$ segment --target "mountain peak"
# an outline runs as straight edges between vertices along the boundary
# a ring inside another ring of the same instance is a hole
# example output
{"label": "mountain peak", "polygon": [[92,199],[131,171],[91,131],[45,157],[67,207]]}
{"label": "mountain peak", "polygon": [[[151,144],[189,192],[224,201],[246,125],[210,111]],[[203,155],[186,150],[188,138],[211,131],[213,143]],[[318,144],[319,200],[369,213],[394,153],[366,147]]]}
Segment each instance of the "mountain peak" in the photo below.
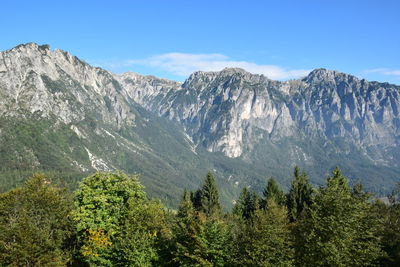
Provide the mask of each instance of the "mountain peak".
{"label": "mountain peak", "polygon": [[307,77],[324,76],[333,76],[339,73],[340,72],[334,71],[336,70],[331,70],[323,68],[319,68],[312,70],[308,75]]}
{"label": "mountain peak", "polygon": [[221,72],[220,70],[221,73],[232,74],[240,73],[244,74],[248,74],[249,72],[244,69],[236,67],[228,67],[224,68]]}
{"label": "mountain peak", "polygon": [[32,42],[27,43],[18,45],[15,47],[7,51],[20,50],[41,50],[43,51],[50,50],[50,46],[47,44],[40,45],[36,43]]}
{"label": "mountain peak", "polygon": [[252,74],[247,71],[241,68],[239,68],[227,67],[219,71],[197,71],[191,74],[190,76],[207,75],[222,75],[224,76],[229,75],[233,75],[238,73],[243,74]]}
{"label": "mountain peak", "polygon": [[207,84],[214,80],[221,81],[231,81],[241,79],[245,80],[249,82],[258,83],[268,80],[264,75],[256,74],[251,73],[241,68],[225,68],[220,71],[197,71],[191,74],[188,79],[185,80],[183,87],[186,87],[193,82],[197,84],[200,83]]}
{"label": "mountain peak", "polygon": [[352,80],[358,80],[358,78],[352,75],[340,72],[335,70],[331,70],[323,68],[317,68],[319,69],[315,69],[309,73],[309,75],[302,79],[305,81],[309,83],[317,83],[323,81],[330,81],[334,82],[335,81],[339,78],[339,79]]}

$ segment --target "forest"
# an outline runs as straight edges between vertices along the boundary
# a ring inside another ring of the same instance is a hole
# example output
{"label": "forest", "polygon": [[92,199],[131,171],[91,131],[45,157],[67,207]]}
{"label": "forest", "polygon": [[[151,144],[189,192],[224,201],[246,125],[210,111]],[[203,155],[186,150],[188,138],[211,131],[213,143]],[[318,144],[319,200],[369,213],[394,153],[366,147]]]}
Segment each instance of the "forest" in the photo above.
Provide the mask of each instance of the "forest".
{"label": "forest", "polygon": [[325,185],[317,188],[310,184],[306,173],[295,167],[290,189],[286,194],[273,178],[267,179],[263,195],[244,187],[231,212],[226,210],[220,205],[218,188],[214,174],[209,171],[200,189],[193,191],[183,191],[178,209],[167,209],[160,200],[148,198],[137,175],[128,175],[121,172],[99,172],[82,179],[77,190],[73,192],[43,174],[35,174],[21,186],[0,195],[0,266],[400,266],[400,184],[388,197],[388,201],[383,202],[364,190],[360,184],[349,186],[348,181],[339,168],[333,170]]}

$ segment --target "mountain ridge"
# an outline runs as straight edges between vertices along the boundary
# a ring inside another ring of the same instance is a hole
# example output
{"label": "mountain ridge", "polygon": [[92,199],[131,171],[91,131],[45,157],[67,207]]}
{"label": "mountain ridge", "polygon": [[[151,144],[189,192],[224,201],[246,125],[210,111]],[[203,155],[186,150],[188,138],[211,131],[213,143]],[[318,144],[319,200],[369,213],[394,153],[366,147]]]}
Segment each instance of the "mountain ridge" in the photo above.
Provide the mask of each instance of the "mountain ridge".
{"label": "mountain ridge", "polygon": [[[340,164],[355,182],[361,176],[368,189],[386,193],[398,179],[396,168],[400,165],[399,147],[400,125],[400,87],[386,83],[370,82],[345,73],[323,69],[314,69],[308,76],[295,80],[277,81],[236,68],[227,68],[219,72],[196,71],[182,83],[131,72],[115,74],[89,64],[65,51],[29,43],[0,53],[0,117],[4,122],[0,134],[0,160],[7,166],[17,166],[24,161],[24,166],[54,168],[49,159],[43,160],[44,146],[53,147],[55,160],[63,163],[57,168],[72,168],[76,172],[86,172],[97,169],[120,169],[130,172],[143,172],[146,186],[156,195],[160,195],[176,202],[176,193],[183,187],[195,188],[201,180],[201,173],[214,168],[220,177],[219,181],[225,188],[225,204],[235,198],[240,186],[250,186],[261,191],[265,177],[274,176],[282,186],[288,186],[292,167],[297,164],[309,172],[314,183],[322,183],[328,170]],[[46,126],[36,129],[36,134],[45,133],[43,139],[31,142],[30,135],[22,135],[4,127],[19,124],[28,132],[35,128],[30,122],[41,122]],[[16,144],[15,154],[9,153],[14,148],[4,145],[7,139]],[[363,174],[365,168],[370,172]]]}

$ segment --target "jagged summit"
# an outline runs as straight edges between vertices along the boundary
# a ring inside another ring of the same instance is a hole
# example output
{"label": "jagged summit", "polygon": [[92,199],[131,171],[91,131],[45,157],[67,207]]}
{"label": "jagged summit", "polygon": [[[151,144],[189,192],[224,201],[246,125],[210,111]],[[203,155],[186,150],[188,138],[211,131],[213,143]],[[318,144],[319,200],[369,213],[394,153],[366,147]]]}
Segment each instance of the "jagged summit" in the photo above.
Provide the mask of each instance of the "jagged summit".
{"label": "jagged summit", "polygon": [[183,88],[191,88],[195,87],[200,90],[204,87],[200,86],[196,86],[193,84],[207,84],[211,83],[216,82],[216,83],[223,82],[231,83],[235,81],[239,82],[242,81],[242,82],[246,81],[253,84],[260,83],[266,83],[269,79],[263,75],[257,74],[253,74],[241,68],[225,68],[220,71],[197,71],[193,73],[187,78],[183,84]]}
{"label": "jagged summit", "polygon": [[193,77],[204,76],[230,76],[234,75],[239,74],[246,76],[252,76],[250,75],[257,76],[262,76],[264,75],[250,73],[250,72],[242,68],[237,68],[227,67],[219,71],[197,71],[191,74],[188,79],[191,79],[192,75]]}
{"label": "jagged summit", "polygon": [[243,74],[252,74],[246,70],[242,68],[232,67],[227,67],[225,68],[221,71],[220,71],[221,73],[232,74],[240,73]]}
{"label": "jagged summit", "polygon": [[89,65],[88,63],[81,59],[73,55],[69,52],[61,49],[56,48],[52,50],[49,44],[45,44],[41,45],[34,42],[28,42],[30,43],[21,44],[11,49],[0,52],[4,56],[9,55],[10,58],[15,58],[17,57],[21,59],[24,58],[30,61],[35,61],[44,56],[47,56],[53,58],[63,58],[68,61],[73,62],[79,62],[82,64]]}
{"label": "jagged summit", "polygon": [[173,83],[180,84],[183,82],[175,81],[165,78],[160,78],[153,75],[145,75],[135,72],[131,71],[127,71],[129,72],[126,72],[118,74],[114,74],[115,76],[120,77],[123,79],[138,79],[145,78],[149,80],[154,80],[163,81],[167,83]]}
{"label": "jagged summit", "polygon": [[251,74],[251,73],[242,68],[227,67],[219,71],[197,71],[192,74],[217,74],[221,73],[228,74],[237,74],[235,73],[249,74],[247,73]]}
{"label": "jagged summit", "polygon": [[43,53],[47,53],[50,52],[50,45],[46,44],[40,45],[34,42],[30,42],[28,43],[17,45],[17,46],[7,50],[6,50],[1,53],[8,53],[12,52],[21,53],[28,53],[34,51],[38,51]]}
{"label": "jagged summit", "polygon": [[319,68],[312,71],[305,77],[301,80],[308,82],[309,83],[317,83],[322,81],[329,82],[344,81],[344,80],[352,82],[358,82],[361,80],[354,75],[348,74],[334,70],[330,70],[323,68]]}
{"label": "jagged summit", "polygon": [[9,50],[25,48],[38,49],[40,47],[45,48],[49,48],[51,47],[47,44],[40,45],[40,44],[33,42],[27,42],[29,43],[20,44],[13,48],[9,49]]}
{"label": "jagged summit", "polygon": [[317,83],[322,81],[329,82],[327,81],[334,82],[338,80],[360,81],[360,79],[353,75],[347,74],[339,71],[322,68],[318,68],[311,71],[307,76],[300,78],[284,82],[277,80],[271,80],[266,76],[262,74],[258,74],[252,73],[242,68],[225,68],[220,71],[197,71],[191,74],[186,81],[192,81],[198,79],[205,79],[207,80],[214,79],[218,77],[228,77],[238,76],[248,80],[253,80],[277,82],[288,83],[296,83],[297,81],[301,81],[309,83]]}
{"label": "jagged summit", "polygon": [[[327,81],[334,81],[336,77],[344,77],[351,80],[364,80],[366,79],[361,79],[353,75],[341,72],[336,70],[332,70],[324,68],[318,68],[313,70],[305,77],[297,79],[308,82],[316,82],[324,80]],[[54,52],[64,54],[66,57],[73,58],[82,62],[83,63],[88,64],[88,63],[64,50],[55,48],[52,52],[50,44],[40,44],[33,42],[27,42],[29,43],[20,44],[14,47],[4,51],[0,52],[1,53],[6,53],[12,51],[17,52],[35,51],[39,51],[45,54],[54,53]],[[258,74],[252,73],[242,68],[236,67],[227,67],[219,71],[197,71],[193,73],[189,76],[187,80],[189,80],[193,77],[204,76],[214,76],[219,75],[224,76],[228,76],[237,74],[241,74],[247,76],[262,76],[269,80],[274,81],[262,74]],[[128,71],[129,72],[118,74],[114,74],[120,76],[133,76],[138,75],[154,79],[162,79],[168,81],[168,79],[159,78],[151,75],[143,75],[139,73]],[[102,68],[96,67],[100,70]]]}

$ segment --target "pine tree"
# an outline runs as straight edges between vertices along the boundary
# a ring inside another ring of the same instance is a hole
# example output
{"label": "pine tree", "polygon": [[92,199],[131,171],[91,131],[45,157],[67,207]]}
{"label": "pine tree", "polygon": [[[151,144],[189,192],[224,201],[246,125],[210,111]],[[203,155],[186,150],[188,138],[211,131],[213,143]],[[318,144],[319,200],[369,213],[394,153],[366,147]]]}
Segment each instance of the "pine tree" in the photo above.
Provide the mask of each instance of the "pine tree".
{"label": "pine tree", "polygon": [[55,186],[43,174],[35,174],[32,178],[27,181],[23,187],[12,190],[6,193],[0,194],[0,266],[66,266],[71,259],[71,254],[72,250],[68,249],[70,240],[73,240],[74,232],[72,220],[70,220],[70,214],[73,208],[72,201],[68,196],[64,190]]}
{"label": "pine tree", "polygon": [[249,220],[241,224],[241,229],[236,241],[235,260],[232,264],[235,266],[293,266],[293,261],[294,253],[289,225],[287,215],[287,210],[285,206],[278,205],[273,197],[267,200],[268,210],[262,209],[257,209]]}
{"label": "pine tree", "polygon": [[203,190],[199,189],[194,192],[194,194],[192,191],[190,196],[193,204],[194,209],[198,211],[201,211],[202,209],[202,191]]}
{"label": "pine tree", "polygon": [[255,210],[259,207],[259,197],[255,191],[254,190],[251,194],[245,186],[242,190],[238,200],[237,201],[236,205],[234,206],[233,213],[236,215],[241,217],[245,219],[249,219],[253,214]]}
{"label": "pine tree", "polygon": [[389,205],[381,203],[376,203],[377,211],[378,215],[384,218],[384,221],[382,231],[382,245],[383,249],[387,254],[381,261],[381,266],[400,266],[400,183],[398,183],[396,188],[388,197],[389,201],[390,201]]}
{"label": "pine tree", "polygon": [[291,221],[296,221],[297,219],[305,209],[305,208],[310,206],[312,202],[312,194],[313,190],[311,185],[309,183],[308,178],[306,173],[300,171],[299,167],[297,165],[294,170],[294,178],[292,182],[290,190],[288,195],[287,204],[289,212],[289,217]]}
{"label": "pine tree", "polygon": [[[218,191],[216,185],[214,176],[209,172],[201,189],[197,190],[195,194],[189,194],[185,189],[178,211],[176,218],[176,223],[174,229],[174,233],[176,245],[174,251],[174,264],[181,266],[224,266],[228,260],[229,247],[227,245],[229,235],[226,224],[221,217],[221,207],[219,203]],[[201,203],[201,209],[195,208],[193,202],[197,203]],[[201,196],[201,201],[195,196]]]}
{"label": "pine tree", "polygon": [[219,195],[214,175],[210,172],[208,172],[201,190],[201,198],[202,212],[204,212],[207,217],[209,217],[217,214],[221,211],[221,207],[219,201]]}
{"label": "pine tree", "polygon": [[205,257],[214,267],[219,267],[226,266],[228,261],[229,255],[231,253],[229,241],[229,235],[228,228],[226,222],[217,218],[213,218],[206,221],[202,233],[202,237],[206,244]]}
{"label": "pine tree", "polygon": [[284,193],[280,188],[276,182],[274,178],[270,178],[268,181],[263,193],[264,197],[264,208],[266,208],[268,201],[268,199],[274,199],[275,202],[279,205],[285,205],[286,199],[286,197]]}
{"label": "pine tree", "polygon": [[175,247],[173,252],[173,261],[176,265],[183,266],[213,266],[205,258],[204,252],[206,249],[206,245],[205,241],[201,236],[204,226],[204,217],[200,217],[198,212],[194,209],[190,194],[185,190],[181,201],[179,207],[174,228],[173,229],[175,243]]}
{"label": "pine tree", "polygon": [[297,265],[302,266],[368,266],[376,264],[378,259],[383,254],[379,246],[378,230],[380,222],[373,210],[373,206],[368,200],[367,195],[361,194],[354,194],[348,185],[345,177],[341,173],[337,167],[328,179],[326,187],[319,190],[315,197],[315,200],[309,210],[309,214],[305,218],[298,221],[299,225],[297,240]]}

